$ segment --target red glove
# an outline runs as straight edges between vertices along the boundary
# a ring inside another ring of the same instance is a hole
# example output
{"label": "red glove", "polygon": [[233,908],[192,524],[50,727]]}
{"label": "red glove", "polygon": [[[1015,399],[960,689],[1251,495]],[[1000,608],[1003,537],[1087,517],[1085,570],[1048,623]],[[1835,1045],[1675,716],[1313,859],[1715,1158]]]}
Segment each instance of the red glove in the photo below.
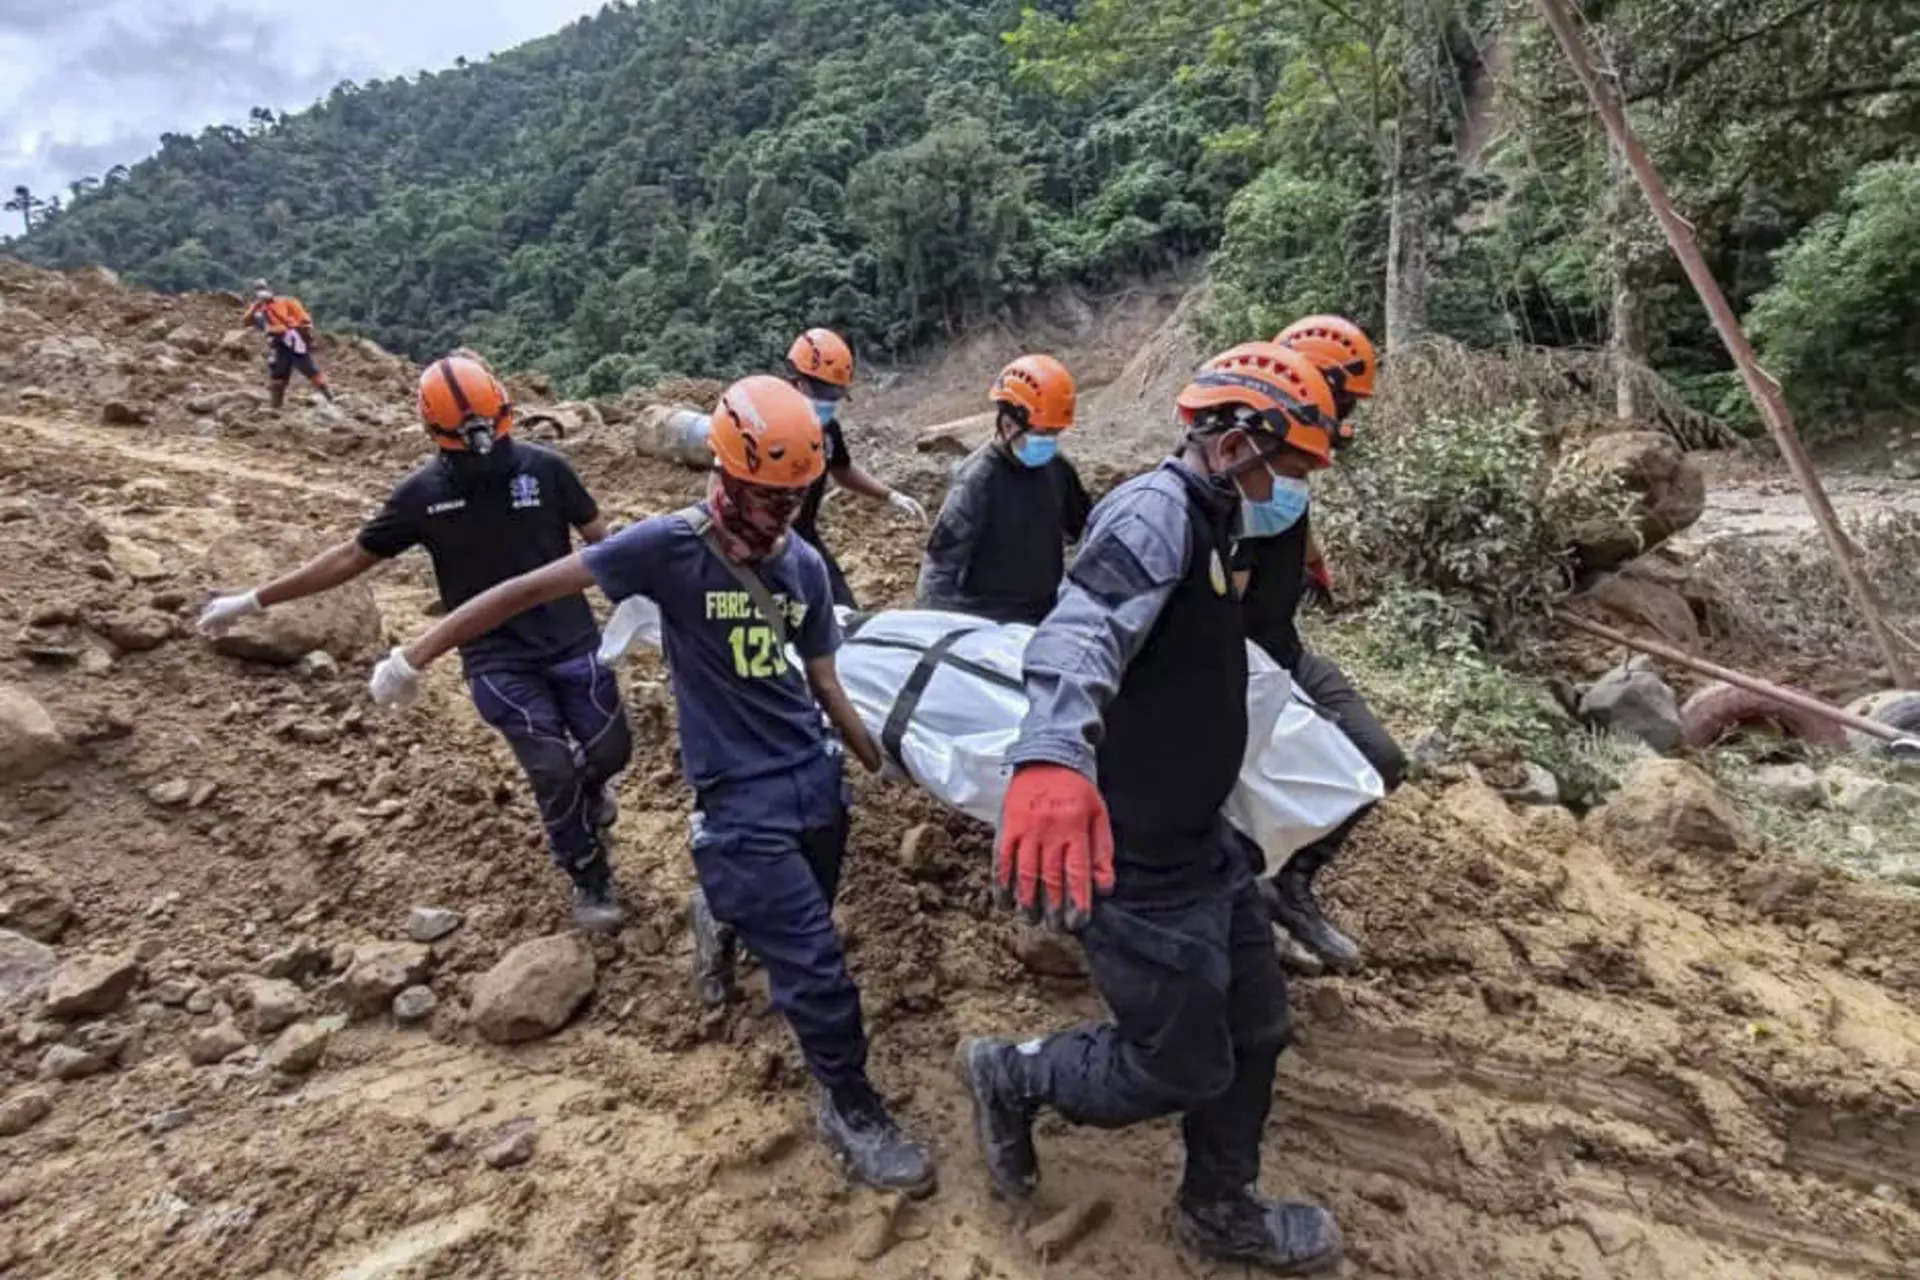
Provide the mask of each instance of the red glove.
{"label": "red glove", "polygon": [[1305,566],[1309,582],[1308,593],[1318,599],[1323,606],[1329,609],[1333,608],[1333,577],[1324,559],[1316,555],[1308,559]]}
{"label": "red glove", "polygon": [[1030,764],[1016,769],[1005,796],[995,865],[996,891],[1004,904],[1016,899],[1030,919],[1039,919],[1043,904],[1048,925],[1078,931],[1091,919],[1095,894],[1111,893],[1115,883],[1113,839],[1107,809],[1094,783],[1074,769],[1052,764]]}

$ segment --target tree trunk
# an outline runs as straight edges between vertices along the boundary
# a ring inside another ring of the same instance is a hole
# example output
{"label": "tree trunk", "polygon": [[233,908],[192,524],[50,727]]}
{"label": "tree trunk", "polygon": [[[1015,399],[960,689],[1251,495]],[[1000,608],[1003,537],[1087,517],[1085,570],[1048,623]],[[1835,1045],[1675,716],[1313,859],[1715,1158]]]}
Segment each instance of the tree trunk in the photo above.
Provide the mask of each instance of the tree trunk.
{"label": "tree trunk", "polygon": [[[1615,381],[1615,414],[1624,423],[1641,423],[1648,420],[1643,386],[1636,371],[1647,364],[1646,308],[1637,231],[1643,215],[1643,197],[1634,180],[1623,150],[1609,139],[1608,154],[1608,194],[1605,208],[1609,273],[1612,287],[1608,350]],[[1617,84],[1622,75],[1620,42],[1603,37],[1603,48],[1610,54],[1609,63]]]}
{"label": "tree trunk", "polygon": [[1395,351],[1418,340],[1427,329],[1428,238],[1428,201],[1439,51],[1439,33],[1430,19],[1429,0],[1407,0],[1404,15],[1408,51],[1405,64],[1407,91],[1396,123],[1390,201],[1388,259],[1385,286],[1386,346]]}

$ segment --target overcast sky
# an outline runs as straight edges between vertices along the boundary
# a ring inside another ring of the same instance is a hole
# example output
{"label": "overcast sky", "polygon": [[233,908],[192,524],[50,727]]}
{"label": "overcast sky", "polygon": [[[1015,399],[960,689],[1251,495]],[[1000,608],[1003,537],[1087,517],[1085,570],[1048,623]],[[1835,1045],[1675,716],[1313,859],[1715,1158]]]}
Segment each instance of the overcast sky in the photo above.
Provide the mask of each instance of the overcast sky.
{"label": "overcast sky", "polygon": [[149,155],[162,132],[196,133],[210,123],[244,124],[251,106],[294,109],[309,105],[342,79],[364,80],[449,66],[458,55],[477,59],[546,33],[599,8],[603,0],[0,0],[0,192],[25,182],[39,194],[65,193],[66,183]]}

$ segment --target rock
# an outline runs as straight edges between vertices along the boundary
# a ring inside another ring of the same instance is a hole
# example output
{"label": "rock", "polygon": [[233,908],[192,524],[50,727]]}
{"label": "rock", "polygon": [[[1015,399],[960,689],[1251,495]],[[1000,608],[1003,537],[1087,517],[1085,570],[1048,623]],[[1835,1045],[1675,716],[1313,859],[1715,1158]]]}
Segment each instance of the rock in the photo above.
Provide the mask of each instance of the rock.
{"label": "rock", "polygon": [[311,941],[303,939],[269,955],[261,961],[258,972],[267,978],[298,979],[319,972],[328,966],[329,952]]}
{"label": "rock", "polygon": [[463,923],[463,918],[458,912],[436,907],[415,906],[410,911],[406,926],[407,935],[415,942],[425,944],[434,942],[449,935]]}
{"label": "rock", "polygon": [[364,824],[350,819],[345,819],[332,825],[323,837],[323,845],[329,853],[338,854],[343,853],[359,845],[365,840],[368,833]]}
{"label": "rock", "polygon": [[1873,828],[1863,823],[1849,825],[1847,833],[1849,840],[1864,852],[1871,853],[1878,847],[1878,835]]}
{"label": "rock", "polygon": [[301,677],[313,680],[331,680],[338,677],[340,670],[338,662],[331,654],[323,650],[315,650],[304,655],[299,662],[298,667]]}
{"label": "rock", "polygon": [[311,745],[321,745],[333,741],[338,735],[338,731],[334,726],[323,721],[311,720],[303,720],[290,725],[287,730],[288,736],[301,743]]}
{"label": "rock", "polygon": [[251,1023],[256,1033],[264,1035],[276,1033],[308,1013],[310,1004],[304,993],[289,981],[249,975],[241,981],[251,1010]]}
{"label": "rock", "polygon": [[71,1018],[109,1013],[123,1003],[140,972],[140,965],[130,954],[84,956],[69,960],[58,969],[48,986],[45,1003],[46,1013],[57,1018]]}
{"label": "rock", "polygon": [[1523,844],[1521,824],[1498,793],[1476,777],[1449,787],[1441,796],[1441,809],[1458,823],[1474,842],[1500,849]]}
{"label": "rock", "polygon": [[1827,798],[1834,808],[1871,822],[1884,822],[1920,813],[1920,791],[1904,784],[1890,782],[1841,767],[1832,767],[1825,772],[1822,783]]}
{"label": "rock", "polygon": [[430,952],[423,946],[411,943],[375,943],[358,948],[342,979],[342,990],[349,1007],[357,1014],[370,1015],[385,1011],[398,992],[421,981],[427,974],[431,961]]}
{"label": "rock", "polygon": [[172,808],[184,805],[191,797],[193,789],[192,785],[188,780],[181,778],[172,778],[153,785],[146,793],[149,800],[156,805],[165,808]]}
{"label": "rock", "polygon": [[0,683],[0,783],[26,781],[38,776],[64,759],[69,746],[49,715],[37,701],[17,686]]}
{"label": "rock", "polygon": [[951,839],[944,827],[929,822],[913,826],[905,833],[900,846],[900,860],[907,873],[914,878],[924,880],[937,878],[952,858]]}
{"label": "rock", "polygon": [[170,329],[165,336],[165,341],[174,346],[179,347],[198,355],[209,355],[214,349],[213,340],[207,335],[189,325],[182,324]]}
{"label": "rock", "polygon": [[1694,766],[1678,760],[1648,759],[1636,763],[1621,788],[1596,815],[1602,829],[1624,848],[1642,854],[1656,854],[1670,847],[1692,850],[1730,852],[1752,843],[1753,832],[1707,775]]}
{"label": "rock", "polygon": [[1623,572],[1606,576],[1588,589],[1584,598],[1625,619],[1650,627],[1667,640],[1684,648],[1693,649],[1700,640],[1698,624],[1686,599],[1677,591],[1663,584]]}
{"label": "rock", "polygon": [[[362,580],[297,602],[279,605],[239,623],[231,632],[213,642],[216,652],[245,659],[290,666],[317,649],[343,660],[356,658],[378,646],[382,632],[380,616],[370,588]],[[218,585],[264,581],[288,565],[303,562],[316,548],[308,536],[283,527],[250,525],[246,532],[219,539],[208,550],[202,570],[207,581]]]}
{"label": "rock", "polygon": [[1057,932],[1022,922],[1016,925],[1012,945],[1015,956],[1028,971],[1041,976],[1069,979],[1084,979],[1088,974],[1084,954],[1076,943]]}
{"label": "rock", "polygon": [[248,1044],[247,1038],[231,1021],[222,1021],[194,1031],[186,1040],[185,1053],[190,1062],[197,1066],[214,1065],[235,1053]]}
{"label": "rock", "polygon": [[152,582],[169,576],[169,570],[158,554],[147,548],[124,538],[108,536],[105,549],[108,559],[118,570],[138,582]]}
{"label": "rock", "polygon": [[212,1012],[216,1003],[213,995],[207,988],[201,987],[192,991],[187,998],[184,1007],[188,1013],[201,1017]]}
{"label": "rock", "polygon": [[20,851],[0,849],[0,926],[44,942],[56,942],[72,917],[72,895],[43,862]]}
{"label": "rock", "polygon": [[1704,511],[1706,491],[1703,471],[1662,432],[1619,432],[1602,435],[1589,442],[1572,462],[1576,471],[1615,477],[1638,497],[1629,528],[1608,520],[1571,529],[1570,540],[1583,569],[1607,569],[1651,549],[1675,533],[1690,527]]}
{"label": "rock", "polygon": [[122,652],[145,652],[158,647],[173,636],[174,626],[172,619],[154,609],[143,609],[128,613],[119,613],[106,616],[95,623],[93,628]]}
{"label": "rock", "polygon": [[490,1168],[503,1169],[520,1165],[531,1159],[536,1147],[537,1133],[531,1121],[517,1126],[509,1133],[484,1149],[482,1159]]}
{"label": "rock", "polygon": [[283,1030],[266,1052],[266,1062],[275,1069],[288,1074],[304,1074],[317,1066],[324,1055],[337,1024],[336,1020],[329,1019],[316,1022],[298,1022]]}
{"label": "rock", "polygon": [[0,1137],[13,1137],[24,1133],[51,1113],[52,1099],[42,1090],[27,1088],[15,1092],[0,1104]]}
{"label": "rock", "polygon": [[1531,806],[1558,805],[1561,800],[1559,784],[1555,775],[1544,767],[1531,761],[1523,761],[1525,779],[1519,786],[1503,789],[1501,793],[1510,803]]}
{"label": "rock", "polygon": [[1920,855],[1907,853],[1884,854],[1875,870],[1876,875],[1891,882],[1912,886],[1920,886]]}
{"label": "rock", "polygon": [[64,1044],[55,1044],[42,1056],[38,1068],[39,1078],[63,1081],[72,1081],[98,1074],[108,1069],[111,1063],[104,1055]]}
{"label": "rock", "polygon": [[158,1112],[148,1117],[145,1126],[149,1133],[157,1136],[172,1132],[184,1126],[192,1120],[192,1112],[185,1107],[175,1107]]}
{"label": "rock", "polygon": [[430,988],[423,985],[416,985],[405,989],[395,996],[392,1006],[392,1011],[396,1021],[404,1025],[416,1024],[432,1017],[438,1007],[438,998]]}
{"label": "rock", "polygon": [[597,971],[592,952],[576,934],[559,934],[527,941],[516,946],[475,982],[471,1009],[476,1030],[486,1039],[502,1043],[520,1042],[549,1034],[564,1024],[593,990]]}
{"label": "rock", "polygon": [[1675,750],[1683,741],[1684,729],[1673,691],[1651,668],[1644,658],[1636,657],[1606,673],[1581,696],[1579,711],[1583,719],[1599,729],[1639,740],[1658,752]]}
{"label": "rock", "polygon": [[16,932],[0,928],[0,1009],[28,1006],[40,1000],[47,989],[59,960],[52,948]]}
{"label": "rock", "polygon": [[107,425],[132,426],[149,424],[152,420],[153,414],[151,409],[145,406],[118,400],[109,400],[102,405],[100,415],[101,421]]}
{"label": "rock", "polygon": [[256,331],[248,328],[235,328],[224,332],[218,343],[218,350],[223,354],[230,356],[246,356],[254,351],[256,340]]}
{"label": "rock", "polygon": [[1811,767],[1803,763],[1763,766],[1754,770],[1749,783],[1766,801],[1781,807],[1799,809],[1818,807],[1825,801],[1826,794],[1819,777]]}
{"label": "rock", "polygon": [[180,1007],[185,1005],[196,989],[195,984],[185,979],[171,978],[154,984],[151,993],[153,999],[161,1005],[169,1007]]}

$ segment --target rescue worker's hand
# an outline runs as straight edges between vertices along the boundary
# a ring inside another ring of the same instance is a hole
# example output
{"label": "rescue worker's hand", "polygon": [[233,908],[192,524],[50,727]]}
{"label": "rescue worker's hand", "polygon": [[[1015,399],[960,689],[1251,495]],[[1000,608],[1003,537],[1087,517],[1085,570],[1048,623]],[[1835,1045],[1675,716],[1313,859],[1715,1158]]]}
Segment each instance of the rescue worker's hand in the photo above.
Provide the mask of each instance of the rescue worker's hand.
{"label": "rescue worker's hand", "polygon": [[1016,768],[1004,800],[995,867],[996,893],[1004,906],[1016,901],[1030,920],[1044,915],[1050,927],[1079,931],[1091,918],[1095,896],[1111,892],[1115,883],[1113,838],[1107,809],[1094,783],[1074,769],[1052,764],[1032,764]]}
{"label": "rescue worker's hand", "polygon": [[196,628],[203,635],[213,638],[221,637],[243,618],[264,612],[264,607],[259,601],[257,591],[218,597],[207,604],[196,622]]}
{"label": "rescue worker's hand", "polygon": [[889,492],[887,500],[890,505],[916,521],[923,527],[927,527],[929,523],[928,515],[923,505],[909,495],[899,490],[893,490]]}
{"label": "rescue worker's hand", "polygon": [[395,646],[386,657],[376,665],[369,682],[369,691],[376,704],[385,707],[405,706],[413,701],[418,695],[420,674],[407,659],[402,646]]}
{"label": "rescue worker's hand", "polygon": [[1308,591],[1324,607],[1330,609],[1334,607],[1334,580],[1324,559],[1316,556],[1307,560],[1306,569],[1308,580]]}

